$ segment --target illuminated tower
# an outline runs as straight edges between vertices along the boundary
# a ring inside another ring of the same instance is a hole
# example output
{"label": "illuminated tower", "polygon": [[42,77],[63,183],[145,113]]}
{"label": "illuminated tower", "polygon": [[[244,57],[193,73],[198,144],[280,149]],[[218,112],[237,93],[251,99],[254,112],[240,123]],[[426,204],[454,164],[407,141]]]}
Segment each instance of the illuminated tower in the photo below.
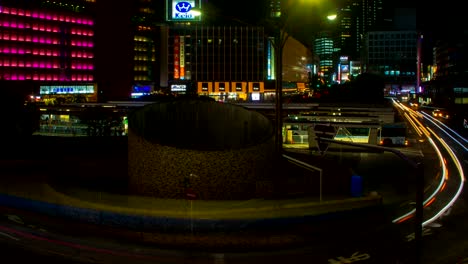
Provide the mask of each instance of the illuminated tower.
{"label": "illuminated tower", "polygon": [[333,38],[330,31],[322,31],[317,36],[314,41],[314,50],[320,59],[318,73],[319,76],[324,78],[325,80],[330,81],[333,73],[333,69],[334,43]]}
{"label": "illuminated tower", "polygon": [[353,59],[357,59],[359,58],[363,39],[366,33],[372,30],[374,30],[382,24],[383,18],[383,0],[345,0],[341,6],[337,9],[337,18],[335,22],[336,26],[336,42],[335,44],[336,48],[340,50],[341,54],[345,54]]}
{"label": "illuminated tower", "polygon": [[91,100],[96,100],[94,54],[94,36],[93,1],[3,1],[0,5],[0,79],[2,83],[2,89],[8,89],[10,93],[20,94],[26,99],[28,95],[47,97],[58,97],[77,94],[84,96]]}

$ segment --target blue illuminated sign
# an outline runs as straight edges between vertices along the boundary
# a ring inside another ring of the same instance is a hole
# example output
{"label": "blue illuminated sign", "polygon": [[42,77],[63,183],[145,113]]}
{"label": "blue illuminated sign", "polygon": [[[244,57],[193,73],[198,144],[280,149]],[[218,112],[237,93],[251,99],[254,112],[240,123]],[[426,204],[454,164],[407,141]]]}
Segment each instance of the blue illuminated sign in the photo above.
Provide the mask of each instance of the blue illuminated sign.
{"label": "blue illuminated sign", "polygon": [[201,8],[200,4],[197,4],[195,0],[188,0],[182,1],[176,0],[172,0],[172,5],[170,11],[170,17],[168,17],[168,20],[176,20],[180,21],[189,20],[200,20],[200,17],[196,11],[196,8]]}
{"label": "blue illuminated sign", "polygon": [[189,2],[180,2],[176,4],[175,7],[176,10],[181,13],[187,13],[191,10],[192,6]]}

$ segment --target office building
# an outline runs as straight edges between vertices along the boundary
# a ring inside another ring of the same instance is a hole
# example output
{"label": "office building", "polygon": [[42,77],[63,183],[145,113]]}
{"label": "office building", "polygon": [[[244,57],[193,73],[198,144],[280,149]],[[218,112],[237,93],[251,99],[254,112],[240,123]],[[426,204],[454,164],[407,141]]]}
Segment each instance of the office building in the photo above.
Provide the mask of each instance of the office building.
{"label": "office building", "polygon": [[363,58],[364,68],[366,72],[372,72],[380,74],[385,77],[386,87],[385,89],[387,94],[413,93],[416,92],[416,81],[417,63],[416,65],[418,34],[416,30],[409,30],[407,31],[378,31],[368,32],[364,41],[365,48],[363,54],[366,54]]}
{"label": "office building", "polygon": [[330,83],[332,76],[334,72],[334,55],[335,57],[334,48],[334,42],[333,33],[329,31],[321,31],[316,37],[314,41],[314,51],[319,57],[319,64],[318,71],[317,75],[321,77],[328,83]]}
{"label": "office building", "polygon": [[51,101],[58,100],[64,100],[71,97],[75,100],[96,100],[97,96],[95,81],[94,23],[93,14],[94,3],[90,1],[3,1],[0,5],[0,79],[2,83],[1,89],[8,90],[9,94],[19,95],[25,99],[33,95],[33,100],[41,98]]}
{"label": "office building", "polygon": [[[239,100],[248,101],[273,100],[275,92],[275,82],[277,78],[275,45],[272,37],[264,28],[253,25],[248,25],[239,19],[229,20],[225,17],[218,19],[211,18],[208,22],[202,21],[195,21],[190,14],[184,16],[178,15],[177,1],[168,1],[169,17],[173,18],[168,21],[166,38],[167,46],[167,71],[169,91],[176,93],[194,93],[209,96],[219,100]],[[311,54],[304,46],[291,36],[285,45],[283,57],[289,59],[285,61],[283,74],[286,78],[285,85],[293,85],[295,90],[304,88],[307,82],[309,62]],[[195,7],[201,3],[193,2]],[[184,19],[174,19],[179,17]]]}

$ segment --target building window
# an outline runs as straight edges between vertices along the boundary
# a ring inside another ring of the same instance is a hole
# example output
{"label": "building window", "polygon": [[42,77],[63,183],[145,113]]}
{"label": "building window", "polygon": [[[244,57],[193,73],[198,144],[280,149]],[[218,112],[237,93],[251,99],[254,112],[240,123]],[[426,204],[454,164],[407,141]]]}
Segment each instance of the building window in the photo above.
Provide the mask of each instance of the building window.
{"label": "building window", "polygon": [[260,91],[260,84],[258,83],[253,83],[253,91]]}

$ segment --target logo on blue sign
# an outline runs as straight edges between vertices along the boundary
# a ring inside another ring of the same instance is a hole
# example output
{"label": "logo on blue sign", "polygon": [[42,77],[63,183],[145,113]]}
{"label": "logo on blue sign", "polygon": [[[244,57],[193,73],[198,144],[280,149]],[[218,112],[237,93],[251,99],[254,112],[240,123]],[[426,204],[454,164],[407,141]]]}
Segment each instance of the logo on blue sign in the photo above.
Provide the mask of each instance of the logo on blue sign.
{"label": "logo on blue sign", "polygon": [[188,2],[181,2],[177,3],[175,7],[177,11],[182,13],[186,13],[190,11],[192,7],[190,3]]}

